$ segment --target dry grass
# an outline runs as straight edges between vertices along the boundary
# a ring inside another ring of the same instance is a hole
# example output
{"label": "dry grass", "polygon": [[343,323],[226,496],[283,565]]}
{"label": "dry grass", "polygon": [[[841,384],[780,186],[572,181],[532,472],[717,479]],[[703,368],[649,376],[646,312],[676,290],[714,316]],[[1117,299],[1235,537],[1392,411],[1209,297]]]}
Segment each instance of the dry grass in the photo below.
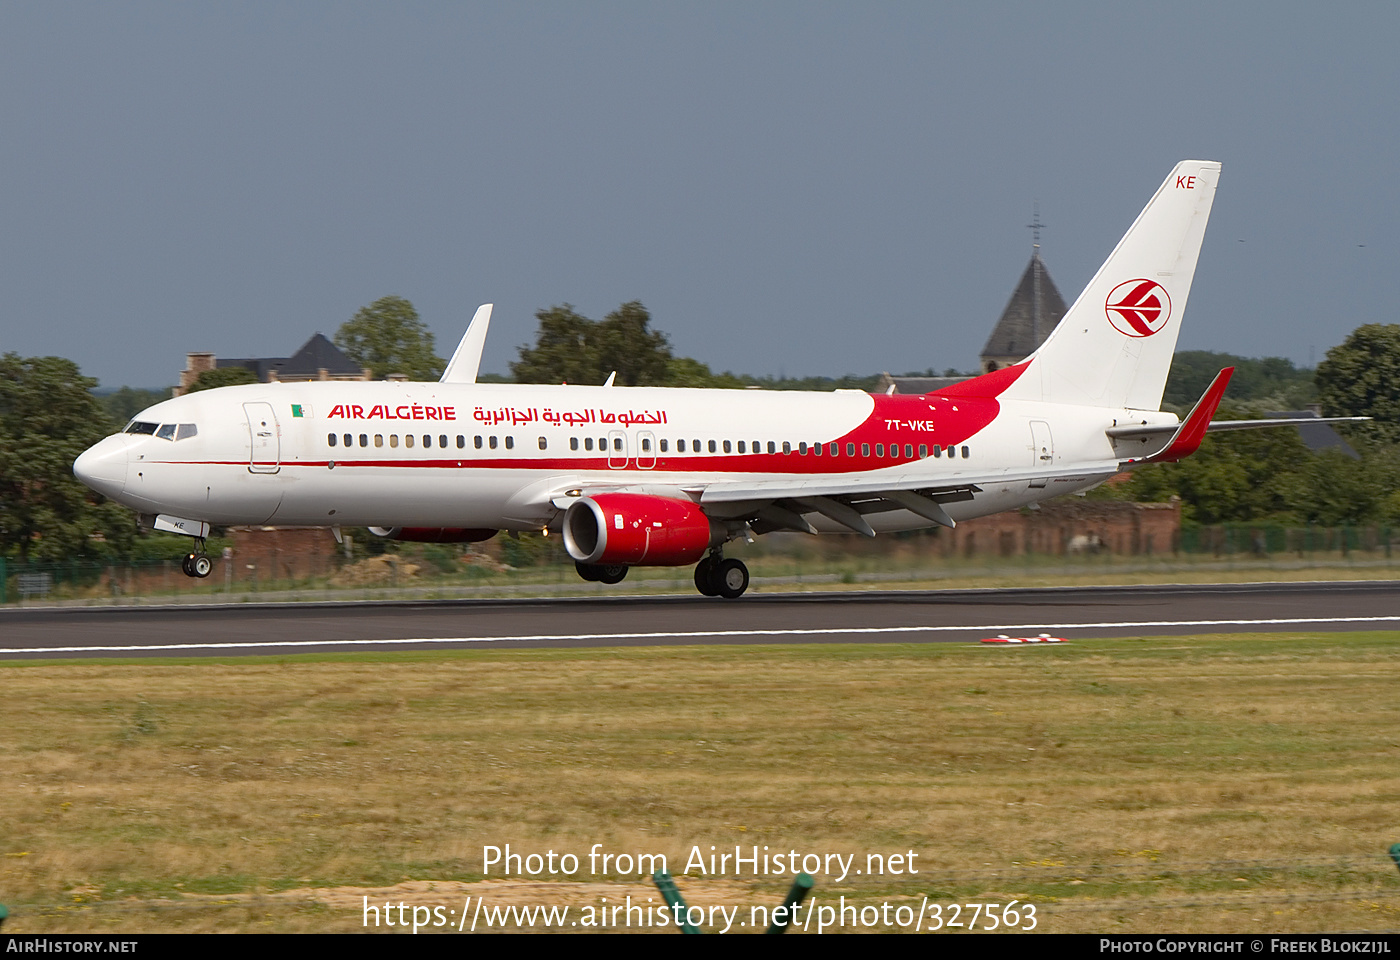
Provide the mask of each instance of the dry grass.
{"label": "dry grass", "polygon": [[[0,705],[0,898],[12,909],[7,931],[360,930],[359,897],[456,904],[482,876],[484,844],[585,857],[577,879],[618,883],[616,896],[655,896],[639,876],[589,876],[586,854],[595,842],[611,853],[666,853],[678,875],[692,845],[851,854],[917,852],[918,877],[817,879],[817,896],[906,903],[926,895],[944,902],[1022,899],[1039,905],[1042,931],[1397,929],[1400,876],[1383,854],[1400,836],[1400,710],[1393,634],[1082,641],[1062,647],[1007,649],[976,645],[751,647],[483,652],[85,664],[4,664]],[[777,903],[787,883],[735,877],[694,878],[684,888],[692,902]],[[554,888],[515,887],[516,902],[561,902]],[[580,883],[574,901],[598,896]]]}

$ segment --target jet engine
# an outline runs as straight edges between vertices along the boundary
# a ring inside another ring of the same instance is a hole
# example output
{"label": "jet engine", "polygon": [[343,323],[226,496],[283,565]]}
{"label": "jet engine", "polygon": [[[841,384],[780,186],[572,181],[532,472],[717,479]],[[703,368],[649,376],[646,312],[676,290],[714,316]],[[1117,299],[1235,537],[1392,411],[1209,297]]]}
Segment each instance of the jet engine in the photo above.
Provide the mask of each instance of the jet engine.
{"label": "jet engine", "polygon": [[480,542],[492,538],[498,531],[490,528],[458,528],[368,527],[369,531],[376,536],[399,541],[442,543]]}
{"label": "jet engine", "polygon": [[696,562],[707,549],[723,542],[726,537],[725,527],[709,518],[694,502],[644,494],[606,493],[580,498],[568,506],[563,523],[564,542],[570,557],[583,564],[679,566]]}

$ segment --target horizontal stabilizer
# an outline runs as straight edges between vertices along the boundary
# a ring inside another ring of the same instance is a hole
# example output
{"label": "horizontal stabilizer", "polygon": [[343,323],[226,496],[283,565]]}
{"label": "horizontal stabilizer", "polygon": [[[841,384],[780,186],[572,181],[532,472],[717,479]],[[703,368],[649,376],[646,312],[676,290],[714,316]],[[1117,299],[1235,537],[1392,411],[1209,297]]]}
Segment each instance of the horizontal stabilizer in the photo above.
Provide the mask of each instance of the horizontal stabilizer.
{"label": "horizontal stabilizer", "polygon": [[1209,427],[1211,418],[1218,407],[1235,368],[1227,367],[1220,371],[1197,403],[1162,450],[1152,455],[1132,462],[1172,462],[1181,460],[1197,450]]}

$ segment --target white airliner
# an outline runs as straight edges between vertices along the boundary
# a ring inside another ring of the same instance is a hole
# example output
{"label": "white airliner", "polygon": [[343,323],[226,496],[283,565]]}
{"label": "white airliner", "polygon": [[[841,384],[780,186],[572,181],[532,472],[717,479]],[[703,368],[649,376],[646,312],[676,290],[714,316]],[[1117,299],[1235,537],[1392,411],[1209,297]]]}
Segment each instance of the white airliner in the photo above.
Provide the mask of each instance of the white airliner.
{"label": "white airliner", "polygon": [[722,556],[725,542],[775,530],[876,535],[997,513],[1094,486],[1134,464],[1184,458],[1197,448],[1206,430],[1269,425],[1285,421],[1210,422],[1232,371],[1223,369],[1184,422],[1159,408],[1220,173],[1218,162],[1184,161],[1173,170],[1040,350],[1017,364],[921,396],[660,388],[475,383],[491,307],[480,308],[440,382],[322,382],[244,385],[190,394],[154,405],[78,457],[73,471],[86,485],[137,511],[146,525],[196,537],[201,549],[184,558],[186,574],[206,577],[212,567],[202,548],[211,524],[280,524],[371,527],[377,535],[416,541],[477,541],[502,531],[560,534],[583,579],[618,583],[633,565],[693,565],[700,593],[735,598],[745,593],[750,575],[741,560]]}

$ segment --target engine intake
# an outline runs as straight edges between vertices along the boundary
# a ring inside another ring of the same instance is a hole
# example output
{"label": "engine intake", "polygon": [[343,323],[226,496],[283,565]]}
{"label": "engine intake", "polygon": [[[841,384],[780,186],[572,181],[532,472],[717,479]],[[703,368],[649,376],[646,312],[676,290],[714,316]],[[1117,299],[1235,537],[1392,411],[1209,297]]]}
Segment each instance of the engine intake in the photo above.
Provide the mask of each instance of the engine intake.
{"label": "engine intake", "polygon": [[694,502],[644,494],[608,493],[578,499],[568,507],[564,519],[564,542],[570,556],[581,563],[671,566],[688,565],[698,560],[707,549],[724,541],[726,534],[725,527],[710,519]]}

